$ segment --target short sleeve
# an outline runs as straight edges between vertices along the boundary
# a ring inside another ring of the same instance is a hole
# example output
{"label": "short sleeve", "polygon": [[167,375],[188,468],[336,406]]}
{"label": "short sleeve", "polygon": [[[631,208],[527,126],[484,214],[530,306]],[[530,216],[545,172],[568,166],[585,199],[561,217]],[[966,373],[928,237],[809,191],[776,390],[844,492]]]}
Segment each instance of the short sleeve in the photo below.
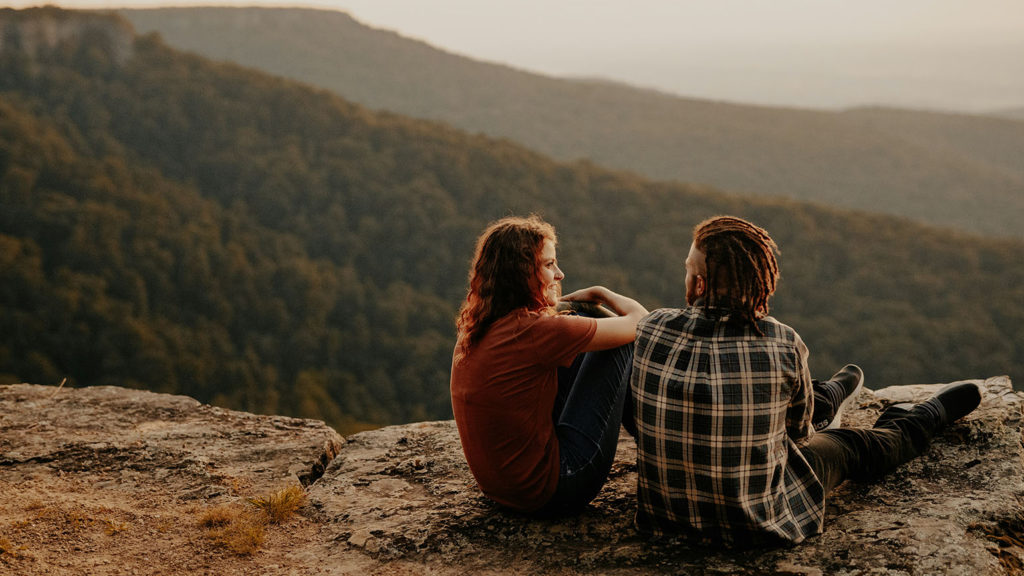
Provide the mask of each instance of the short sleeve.
{"label": "short sleeve", "polygon": [[592,340],[597,330],[597,319],[572,315],[556,315],[554,316],[541,316],[524,334],[530,341],[539,365],[554,367],[571,365],[576,356],[581,353]]}

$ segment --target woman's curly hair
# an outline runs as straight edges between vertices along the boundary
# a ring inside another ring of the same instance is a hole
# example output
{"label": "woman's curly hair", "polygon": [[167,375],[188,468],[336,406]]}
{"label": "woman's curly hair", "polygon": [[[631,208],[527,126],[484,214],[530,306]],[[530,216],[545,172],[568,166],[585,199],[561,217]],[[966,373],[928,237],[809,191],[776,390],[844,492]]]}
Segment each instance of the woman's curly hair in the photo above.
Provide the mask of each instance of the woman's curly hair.
{"label": "woman's curly hair", "polygon": [[469,275],[469,287],[467,297],[461,308],[456,322],[459,338],[457,357],[465,356],[481,339],[494,322],[517,308],[539,309],[547,306],[541,295],[538,283],[540,256],[544,240],[557,241],[554,228],[535,214],[528,217],[506,217],[490,224],[478,239]]}

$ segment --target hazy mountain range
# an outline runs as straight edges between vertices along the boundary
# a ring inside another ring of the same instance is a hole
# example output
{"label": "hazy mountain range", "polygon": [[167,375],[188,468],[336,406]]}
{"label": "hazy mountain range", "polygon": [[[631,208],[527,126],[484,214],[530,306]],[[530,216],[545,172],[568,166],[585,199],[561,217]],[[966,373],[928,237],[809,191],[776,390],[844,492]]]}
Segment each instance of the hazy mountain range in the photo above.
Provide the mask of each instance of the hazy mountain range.
{"label": "hazy mountain range", "polygon": [[1001,117],[1018,120],[1024,120],[1024,108],[1018,108],[1016,109],[1011,109],[1003,110],[993,114],[994,116]]}
{"label": "hazy mountain range", "polygon": [[860,109],[832,112],[746,106],[682,98],[616,84],[552,78],[453,55],[391,32],[372,29],[339,12],[297,9],[233,8],[182,8],[120,11],[141,32],[158,31],[171,45],[219,60],[229,60],[318,86],[371,108],[442,121],[466,130],[514,140],[558,159],[584,159],[654,178],[704,183],[750,195],[783,196],[861,210],[884,212],[979,233],[1024,237],[1024,122],[1007,117],[963,115],[888,109]]}
{"label": "hazy mountain range", "polygon": [[650,308],[683,304],[683,267],[693,225],[712,214],[730,213],[749,218],[770,230],[781,248],[782,281],[772,309],[809,342],[813,373],[826,375],[845,362],[857,362],[876,386],[1024,373],[1024,241],[959,233],[884,215],[851,212],[805,202],[743,196],[696,184],[658,182],[584,162],[560,163],[515,143],[469,133],[441,124],[371,110],[326,91],[243,67],[179,52],[153,36],[137,37],[119,16],[50,9],[0,10],[0,362],[0,382],[111,384],[179,393],[233,408],[324,419],[345,432],[361,426],[449,417],[448,379],[456,310],[464,297],[466,272],[476,236],[490,220],[508,214],[540,213],[560,229],[559,254],[568,289],[599,283],[635,297]]}

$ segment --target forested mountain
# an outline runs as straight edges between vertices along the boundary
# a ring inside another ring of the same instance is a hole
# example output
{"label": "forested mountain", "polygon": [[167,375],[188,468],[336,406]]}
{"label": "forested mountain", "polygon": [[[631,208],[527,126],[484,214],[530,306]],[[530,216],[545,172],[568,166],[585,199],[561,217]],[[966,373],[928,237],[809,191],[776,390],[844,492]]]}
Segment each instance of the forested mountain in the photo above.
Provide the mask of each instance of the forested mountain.
{"label": "forested mountain", "polygon": [[704,183],[744,194],[782,196],[856,209],[889,213],[988,235],[1024,236],[1024,123],[995,117],[924,113],[902,110],[860,110],[825,112],[747,106],[682,98],[605,82],[556,79],[450,54],[390,32],[372,29],[339,12],[297,9],[237,8],[178,8],[121,11],[141,31],[157,31],[173,46],[221,60],[229,60],[326,88],[367,107],[446,122],[463,129],[511,139],[559,159],[582,159],[655,178]]}
{"label": "forested mountain", "polygon": [[850,360],[864,367],[872,386],[996,375],[1024,376],[1024,242],[955,234],[897,219],[775,199],[751,199],[693,185],[654,182],[581,163],[558,163],[512,143],[461,132],[443,125],[370,111],[326,91],[175,51],[154,36],[135,37],[118,17],[47,9],[0,10],[0,373],[3,381],[55,383],[67,375],[72,385],[119,384],[177,393],[235,408],[325,419],[344,431],[363,425],[449,417],[448,378],[455,312],[464,296],[467,267],[476,236],[489,220],[511,213],[538,212],[558,227],[567,290],[598,282],[636,297],[650,308],[682,304],[683,266],[693,224],[716,213],[736,213],[769,228],[781,247],[782,278],[774,312],[801,332],[812,349],[812,368],[821,375]]}

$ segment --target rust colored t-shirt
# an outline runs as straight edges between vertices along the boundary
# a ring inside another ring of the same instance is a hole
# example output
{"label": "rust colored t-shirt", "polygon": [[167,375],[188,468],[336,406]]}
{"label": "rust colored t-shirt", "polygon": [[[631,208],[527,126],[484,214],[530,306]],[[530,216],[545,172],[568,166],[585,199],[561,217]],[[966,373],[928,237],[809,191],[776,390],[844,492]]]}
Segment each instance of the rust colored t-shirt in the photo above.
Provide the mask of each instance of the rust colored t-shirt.
{"label": "rust colored t-shirt", "polygon": [[483,493],[500,504],[523,511],[533,511],[546,504],[556,490],[559,477],[559,449],[552,414],[557,391],[557,366],[568,366],[593,338],[597,328],[596,319],[566,315],[554,316],[523,309],[513,312],[494,323],[468,355],[452,363],[451,390],[453,410],[465,456],[472,472]]}

